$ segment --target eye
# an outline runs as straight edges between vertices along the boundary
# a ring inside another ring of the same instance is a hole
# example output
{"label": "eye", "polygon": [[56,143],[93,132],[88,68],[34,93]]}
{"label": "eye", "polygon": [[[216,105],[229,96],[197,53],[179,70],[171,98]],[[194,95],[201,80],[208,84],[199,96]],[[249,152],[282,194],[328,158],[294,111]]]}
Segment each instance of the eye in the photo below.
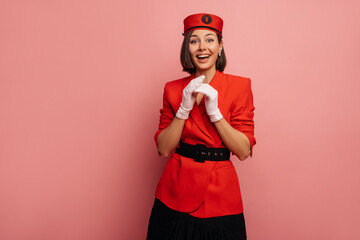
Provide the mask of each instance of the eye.
{"label": "eye", "polygon": [[190,43],[192,44],[194,44],[198,41],[196,40],[191,40]]}
{"label": "eye", "polygon": [[213,42],[215,40],[211,38],[212,39],[207,39],[208,42]]}

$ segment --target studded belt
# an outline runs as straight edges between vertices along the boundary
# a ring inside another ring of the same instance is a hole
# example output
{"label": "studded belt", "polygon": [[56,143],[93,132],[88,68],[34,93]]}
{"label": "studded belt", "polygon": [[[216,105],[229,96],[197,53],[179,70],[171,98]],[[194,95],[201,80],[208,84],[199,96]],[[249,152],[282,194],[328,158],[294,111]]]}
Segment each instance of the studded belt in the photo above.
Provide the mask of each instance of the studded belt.
{"label": "studded belt", "polygon": [[191,145],[180,141],[179,144],[179,148],[176,148],[175,152],[185,157],[192,158],[197,162],[204,162],[205,160],[210,161],[225,161],[230,159],[230,151],[226,148],[216,148],[206,147],[206,145],[202,144]]}

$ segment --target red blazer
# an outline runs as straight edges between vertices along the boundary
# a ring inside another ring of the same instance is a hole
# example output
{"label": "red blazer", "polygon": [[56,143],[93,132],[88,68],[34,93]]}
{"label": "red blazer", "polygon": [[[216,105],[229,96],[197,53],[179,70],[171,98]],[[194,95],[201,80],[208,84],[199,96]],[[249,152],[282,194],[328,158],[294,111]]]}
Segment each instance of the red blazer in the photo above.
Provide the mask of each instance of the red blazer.
{"label": "red blazer", "polygon": [[[230,160],[217,162],[213,161],[197,162],[190,158],[184,157],[174,152],[169,159],[156,189],[155,196],[169,207],[175,210],[188,213],[193,216],[203,218],[243,213],[243,208],[238,178],[234,166]],[[213,87],[218,91],[218,105],[221,112],[225,119],[236,129],[242,132],[249,138],[252,157],[252,149],[256,142],[254,135],[254,124],[253,120],[254,112],[253,99],[250,79],[223,73],[217,70],[210,84]],[[209,147],[225,147],[214,125],[210,120],[206,112],[203,98],[199,105],[195,103],[189,117],[186,121],[181,137],[181,141],[191,144],[204,144]],[[163,101],[163,107],[160,111],[160,121],[159,128],[155,135],[155,143],[160,132],[168,127],[172,121],[180,105],[182,98],[182,92],[189,82],[194,78],[194,74],[187,77],[166,83],[164,90]]]}

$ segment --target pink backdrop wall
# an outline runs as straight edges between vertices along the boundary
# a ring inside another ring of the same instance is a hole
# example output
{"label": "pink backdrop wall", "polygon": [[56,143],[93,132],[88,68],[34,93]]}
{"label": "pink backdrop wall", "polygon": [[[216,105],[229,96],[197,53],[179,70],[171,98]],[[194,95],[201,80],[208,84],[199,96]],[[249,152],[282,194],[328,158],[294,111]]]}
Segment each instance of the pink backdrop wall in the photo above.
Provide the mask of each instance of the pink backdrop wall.
{"label": "pink backdrop wall", "polygon": [[254,148],[254,157],[243,162],[233,159],[239,176],[244,203],[249,240],[311,240],[360,239],[358,228],[360,194],[359,190],[360,100],[360,4],[357,0],[301,1],[217,1],[213,0],[185,1],[44,1],[0,1],[0,240],[86,240],[145,239],[148,220],[154,197],[154,191],[167,160],[157,156],[153,135],[157,127],[164,83],[185,76],[181,71],[179,59],[183,18],[192,13],[209,12],[222,16],[224,20],[224,46],[229,62],[225,72],[252,78],[257,144]]}

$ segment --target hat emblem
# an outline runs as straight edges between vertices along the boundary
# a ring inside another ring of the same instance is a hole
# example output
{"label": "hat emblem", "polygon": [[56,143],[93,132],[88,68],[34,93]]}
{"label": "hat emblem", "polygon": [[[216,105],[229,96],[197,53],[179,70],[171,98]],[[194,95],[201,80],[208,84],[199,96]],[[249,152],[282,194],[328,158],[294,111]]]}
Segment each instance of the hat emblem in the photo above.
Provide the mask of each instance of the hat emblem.
{"label": "hat emblem", "polygon": [[208,24],[210,24],[212,21],[212,19],[210,15],[204,14],[206,15],[203,15],[202,19],[201,19],[203,23]]}

